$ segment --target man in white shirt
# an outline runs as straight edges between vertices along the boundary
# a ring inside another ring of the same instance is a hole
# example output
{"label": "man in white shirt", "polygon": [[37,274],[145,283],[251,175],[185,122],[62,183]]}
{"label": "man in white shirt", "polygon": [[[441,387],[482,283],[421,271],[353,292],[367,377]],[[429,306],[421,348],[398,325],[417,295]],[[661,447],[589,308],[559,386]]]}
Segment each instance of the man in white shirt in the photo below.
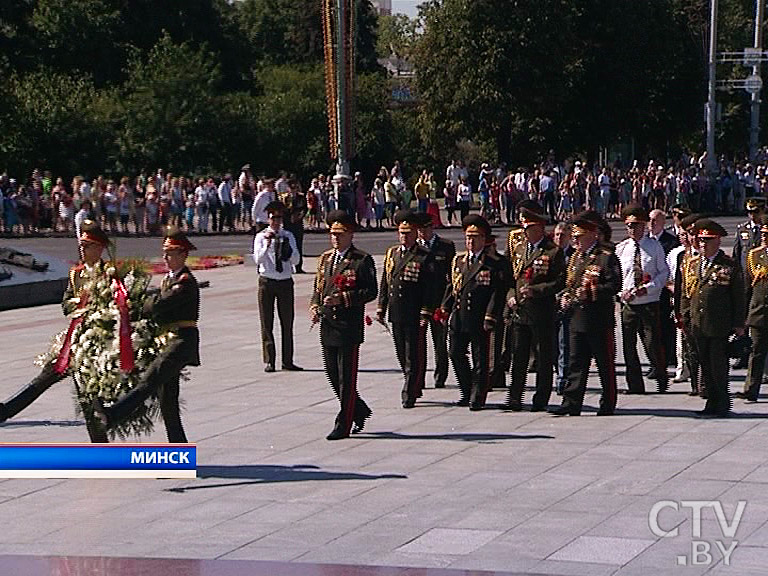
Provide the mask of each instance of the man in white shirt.
{"label": "man in white shirt", "polygon": [[265,229],[268,225],[267,205],[276,200],[274,190],[274,181],[271,179],[264,179],[262,188],[256,196],[252,209],[252,219],[256,228],[256,232],[260,232]]}
{"label": "man in white shirt", "polygon": [[218,230],[222,231],[225,225],[232,231],[234,230],[232,204],[232,175],[227,172],[219,185],[217,190],[221,213],[220,217]]}
{"label": "man in white shirt", "polygon": [[290,371],[299,371],[303,369],[293,363],[294,284],[292,278],[292,268],[299,262],[299,255],[294,236],[283,228],[283,216],[286,208],[281,202],[273,201],[267,205],[265,210],[268,216],[268,226],[257,234],[254,240],[253,257],[259,272],[258,295],[258,303],[261,326],[263,357],[266,372],[275,372],[276,349],[273,332],[275,300],[276,302],[281,329],[282,345],[282,369]]}
{"label": "man in white shirt", "polygon": [[659,317],[659,301],[661,292],[667,281],[669,272],[664,251],[659,241],[644,234],[650,217],[645,209],[635,205],[625,209],[622,214],[627,227],[628,238],[616,245],[616,254],[621,264],[622,285],[620,294],[623,349],[626,367],[627,394],[645,394],[645,388],[637,350],[637,337],[639,332],[655,373],[660,394],[667,390],[668,384],[666,357],[662,341]]}

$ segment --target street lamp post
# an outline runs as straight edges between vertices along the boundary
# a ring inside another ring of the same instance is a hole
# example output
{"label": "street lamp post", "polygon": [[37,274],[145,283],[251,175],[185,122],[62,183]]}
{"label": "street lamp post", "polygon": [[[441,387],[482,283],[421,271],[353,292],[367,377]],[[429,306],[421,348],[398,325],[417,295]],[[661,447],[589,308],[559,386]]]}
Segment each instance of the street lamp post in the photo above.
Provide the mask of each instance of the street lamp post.
{"label": "street lamp post", "polygon": [[715,123],[716,103],[715,99],[716,81],[716,59],[717,37],[717,18],[718,0],[710,0],[709,58],[708,63],[709,72],[708,95],[706,121],[707,145],[707,169],[710,175],[714,175],[717,168],[717,162],[715,154]]}
{"label": "street lamp post", "polygon": [[[754,163],[757,158],[757,154],[759,143],[759,125],[760,103],[760,90],[751,92],[750,123],[749,154],[750,162]],[[754,37],[754,48],[757,55],[761,55],[762,51],[762,26],[765,0],[756,0],[755,24]],[[758,57],[752,65],[752,77],[760,78],[760,68],[762,58]]]}

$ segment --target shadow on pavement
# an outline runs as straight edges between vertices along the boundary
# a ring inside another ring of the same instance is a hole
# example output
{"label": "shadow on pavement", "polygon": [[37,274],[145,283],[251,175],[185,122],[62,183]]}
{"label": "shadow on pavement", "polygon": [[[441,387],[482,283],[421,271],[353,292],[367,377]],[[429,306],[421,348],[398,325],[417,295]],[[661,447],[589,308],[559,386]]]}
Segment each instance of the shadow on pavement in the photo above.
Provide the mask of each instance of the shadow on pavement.
{"label": "shadow on pavement", "polygon": [[248,480],[242,482],[211,484],[172,488],[165,491],[180,493],[193,490],[273,483],[355,480],[406,479],[407,476],[400,474],[366,474],[354,472],[337,472],[324,470],[314,465],[296,465],[290,466],[268,465],[245,465],[243,466],[198,466],[197,471],[198,479],[233,479]]}
{"label": "shadow on pavement", "polygon": [[19,421],[13,420],[0,423],[0,427],[5,428],[19,428],[43,426],[70,427],[78,427],[85,426],[85,422],[81,420],[21,420]]}
{"label": "shadow on pavement", "polygon": [[[630,415],[642,415],[662,417],[689,418],[698,418],[696,412],[691,410],[677,409],[634,408],[617,408],[615,412],[615,416]],[[733,411],[727,419],[768,419],[768,414],[748,413],[742,413]],[[702,400],[702,409],[705,406]]]}
{"label": "shadow on pavement", "polygon": [[373,432],[371,433],[361,433],[357,438],[374,439],[401,440],[446,440],[470,442],[482,442],[493,443],[506,440],[524,440],[547,439],[554,439],[554,436],[532,434],[528,435],[522,434],[473,433],[422,434],[404,434],[393,432]]}

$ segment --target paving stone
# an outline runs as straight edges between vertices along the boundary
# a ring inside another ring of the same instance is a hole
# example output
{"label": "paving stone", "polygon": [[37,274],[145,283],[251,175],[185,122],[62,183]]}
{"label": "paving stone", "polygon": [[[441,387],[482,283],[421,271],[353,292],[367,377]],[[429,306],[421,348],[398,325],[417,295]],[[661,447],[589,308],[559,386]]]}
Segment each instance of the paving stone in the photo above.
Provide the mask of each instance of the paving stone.
{"label": "paving stone", "polygon": [[653,544],[654,540],[590,536],[581,536],[547,558],[551,560],[560,561],[623,565],[627,563]]}
{"label": "paving stone", "polygon": [[[182,386],[185,428],[198,445],[200,478],[189,480],[0,480],[0,513],[15,520],[4,525],[0,554],[83,554],[215,558],[467,569],[540,574],[665,574],[677,572],[676,557],[690,551],[690,536],[656,541],[647,524],[651,507],[660,500],[720,499],[729,515],[737,500],[748,500],[733,568],[714,566],[712,573],[764,573],[768,533],[758,520],[768,518],[765,490],[768,479],[768,403],[737,409],[760,417],[701,422],[690,416],[703,402],[680,394],[619,399],[620,416],[595,418],[599,389],[595,372],[590,373],[585,412],[581,418],[558,418],[536,413],[505,413],[492,408],[476,414],[450,405],[459,395],[452,372],[445,390],[428,388],[413,411],[399,406],[400,378],[389,334],[369,327],[361,353],[360,393],[375,411],[363,434],[342,442],[325,441],[339,407],[322,372],[317,330],[310,332],[306,314],[297,313],[295,326],[296,360],[307,372],[264,374],[260,351],[257,313],[251,302],[256,282],[251,269],[233,268],[199,272],[198,277],[213,284],[202,297],[202,364]],[[32,362],[54,331],[66,327],[58,305],[0,312],[4,338],[14,346],[0,348],[0,401],[38,373]],[[87,438],[83,422],[74,417],[69,380],[52,387],[22,415],[0,426],[2,442],[84,442]],[[310,292],[312,275],[296,276],[297,312],[302,310]],[[690,514],[664,514],[664,526],[690,531]],[[654,542],[622,565],[639,541]],[[145,441],[166,442],[162,424]],[[505,390],[490,392],[489,403],[502,403]],[[705,514],[704,529],[714,532],[718,526]],[[685,574],[704,574],[703,567],[686,566]],[[622,546],[597,546],[617,540]]]}
{"label": "paving stone", "polygon": [[501,535],[502,531],[467,529],[456,529],[434,528],[411,542],[397,549],[400,553],[417,554],[464,555],[474,551]]}

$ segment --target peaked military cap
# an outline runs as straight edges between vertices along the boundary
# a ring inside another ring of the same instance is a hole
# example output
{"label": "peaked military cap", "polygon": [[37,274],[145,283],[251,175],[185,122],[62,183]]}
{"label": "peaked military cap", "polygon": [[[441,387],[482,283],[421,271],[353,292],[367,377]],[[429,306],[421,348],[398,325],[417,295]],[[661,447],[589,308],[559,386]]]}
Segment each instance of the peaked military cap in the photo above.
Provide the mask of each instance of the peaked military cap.
{"label": "peaked military cap", "polygon": [[396,212],[393,219],[398,226],[398,232],[408,233],[416,229],[421,226],[420,222],[421,220],[420,216],[416,213],[409,209],[403,209]]}
{"label": "peaked military cap", "polygon": [[622,210],[622,217],[625,223],[631,223],[640,222],[647,223],[649,220],[649,214],[641,205],[630,205]]}
{"label": "peaked military cap", "polygon": [[491,236],[491,227],[487,220],[478,214],[468,214],[462,221],[462,228],[466,235],[482,235],[486,237]]}
{"label": "peaked military cap", "polygon": [[727,232],[720,224],[709,218],[702,218],[695,222],[694,228],[697,238],[714,238],[727,236]]}
{"label": "peaked military cap", "polygon": [[187,252],[192,251],[197,249],[195,245],[191,242],[189,240],[184,232],[177,227],[172,225],[169,225],[164,228],[164,235],[163,250],[167,251],[174,250],[183,250]]}
{"label": "peaked military cap", "polygon": [[326,223],[331,233],[355,232],[357,228],[355,221],[346,211],[340,210],[333,210],[327,215]]}
{"label": "peaked military cap", "polygon": [[86,218],[81,224],[79,241],[81,244],[88,243],[98,244],[105,248],[109,243],[109,239],[107,235],[96,222]]}
{"label": "peaked military cap", "polygon": [[703,215],[698,213],[693,213],[688,215],[681,219],[680,223],[684,230],[688,231],[690,227],[696,223],[699,219],[703,218]]}

